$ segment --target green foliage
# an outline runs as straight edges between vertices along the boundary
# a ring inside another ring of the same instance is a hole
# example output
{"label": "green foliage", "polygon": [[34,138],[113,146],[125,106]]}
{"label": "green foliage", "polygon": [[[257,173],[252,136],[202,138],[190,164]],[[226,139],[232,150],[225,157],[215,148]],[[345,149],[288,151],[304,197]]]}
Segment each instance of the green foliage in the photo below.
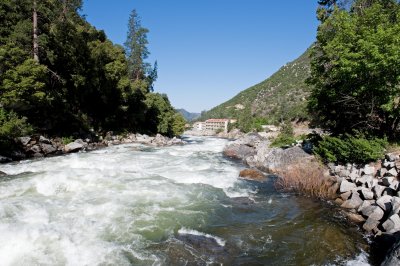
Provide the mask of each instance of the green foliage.
{"label": "green foliage", "polygon": [[185,129],[186,120],[185,119],[180,113],[176,112],[173,117],[172,128],[172,132],[173,136],[178,136],[182,135]]}
{"label": "green foliage", "polygon": [[[48,135],[59,135],[63,136],[85,134],[91,129],[101,133],[111,130],[119,132],[126,131],[161,133],[172,135],[181,132],[181,121],[174,111],[168,100],[155,100],[153,95],[148,93],[157,77],[157,63],[153,68],[145,60],[149,53],[147,49],[147,30],[141,26],[138,15],[134,11],[129,22],[127,49],[112,43],[107,37],[104,32],[93,27],[78,12],[82,4],[81,0],[58,1],[48,0],[37,1],[39,58],[34,61],[32,51],[32,20],[33,0],[5,0],[0,2],[0,105],[4,110],[2,129],[5,135],[9,134],[10,139],[14,134],[11,129],[28,123],[40,133]],[[153,101],[158,102],[148,105]],[[17,117],[27,117],[22,119]]]}
{"label": "green foliage", "polygon": [[385,150],[388,144],[387,139],[377,138],[366,138],[365,136],[358,134],[355,136],[348,134],[337,137],[331,136],[324,136],[318,143],[314,149],[314,153],[321,157],[324,160],[328,162],[336,162],[345,163],[349,162],[354,163],[366,163],[383,158]]}
{"label": "green foliage", "polygon": [[307,50],[302,56],[284,66],[270,77],[264,81],[243,91],[228,101],[217,106],[206,112],[202,113],[200,120],[204,120],[210,118],[230,118],[238,120],[237,127],[246,133],[255,129],[259,129],[262,120],[271,124],[278,124],[283,121],[302,119],[307,119],[308,117],[306,100],[310,91],[310,86],[304,82],[309,76],[310,62],[309,58],[310,50]]}
{"label": "green foliage", "polygon": [[358,0],[353,2],[351,8],[347,9],[331,6],[321,19],[321,24],[318,29],[317,42],[313,48],[312,59],[311,76],[308,82],[314,86],[309,103],[309,108],[318,123],[336,134],[349,133],[354,129],[382,136],[396,137],[400,120],[400,71],[399,67],[400,63],[400,2],[392,0]]}
{"label": "green foliage", "polygon": [[289,122],[282,124],[280,133],[272,142],[270,146],[273,147],[283,147],[288,146],[296,142],[296,138],[294,136],[293,127],[291,123]]}
{"label": "green foliage", "polygon": [[71,136],[67,136],[69,137],[63,137],[61,138],[62,144],[66,145],[74,141],[74,138]]}
{"label": "green foliage", "polygon": [[16,113],[12,112],[8,112],[3,109],[5,108],[0,108],[0,148],[3,152],[9,150],[14,144],[13,138],[27,135],[32,132],[32,127],[27,123],[26,118],[22,118],[18,117]]}

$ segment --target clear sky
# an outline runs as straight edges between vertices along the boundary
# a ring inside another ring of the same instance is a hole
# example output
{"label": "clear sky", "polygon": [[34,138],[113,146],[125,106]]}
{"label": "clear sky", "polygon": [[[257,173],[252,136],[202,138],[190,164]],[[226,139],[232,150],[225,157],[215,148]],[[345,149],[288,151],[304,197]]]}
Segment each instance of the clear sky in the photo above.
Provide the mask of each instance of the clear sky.
{"label": "clear sky", "polygon": [[142,25],[150,30],[148,35],[150,56],[148,62],[158,61],[158,79],[155,85],[155,91],[168,94],[171,103],[177,108],[184,108],[192,113],[207,110],[231,98],[241,91],[264,80],[286,63],[292,61],[304,52],[315,40],[318,23],[315,13],[318,0],[166,0],[84,0],[82,14],[86,15],[87,20],[97,28],[105,31],[107,35],[114,43],[123,44],[126,38],[128,17],[132,9],[136,9],[142,20]]}

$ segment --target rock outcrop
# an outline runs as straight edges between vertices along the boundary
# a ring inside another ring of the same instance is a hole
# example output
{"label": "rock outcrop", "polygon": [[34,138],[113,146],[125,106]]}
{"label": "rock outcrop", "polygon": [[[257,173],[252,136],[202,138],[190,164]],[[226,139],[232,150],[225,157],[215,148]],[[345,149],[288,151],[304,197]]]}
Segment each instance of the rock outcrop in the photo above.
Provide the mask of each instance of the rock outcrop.
{"label": "rock outcrop", "polygon": [[266,178],[266,176],[260,171],[256,169],[245,169],[241,171],[240,170],[239,177],[240,177],[244,179],[260,181],[264,181]]}

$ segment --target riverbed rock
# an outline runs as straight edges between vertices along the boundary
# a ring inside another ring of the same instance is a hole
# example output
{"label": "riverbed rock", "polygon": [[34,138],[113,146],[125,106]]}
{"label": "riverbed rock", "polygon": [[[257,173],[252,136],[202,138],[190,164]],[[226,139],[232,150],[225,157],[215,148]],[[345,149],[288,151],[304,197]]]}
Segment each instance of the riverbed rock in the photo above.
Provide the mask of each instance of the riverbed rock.
{"label": "riverbed rock", "polygon": [[41,149],[39,145],[37,144],[36,144],[32,146],[28,149],[28,152],[32,154],[41,153]]}
{"label": "riverbed rock", "polygon": [[75,140],[75,141],[68,144],[64,146],[64,152],[68,153],[77,152],[83,149],[85,145],[81,142],[79,140]]}
{"label": "riverbed rock", "polygon": [[379,222],[379,221],[369,217],[365,223],[364,222],[363,229],[369,232],[378,231],[377,226],[378,228]]}
{"label": "riverbed rock", "polygon": [[365,165],[363,169],[361,169],[361,173],[362,172],[366,175],[375,175],[376,169],[375,171],[375,167],[369,165]]}
{"label": "riverbed rock", "polygon": [[225,147],[223,151],[224,156],[235,159],[245,160],[246,158],[255,154],[256,152],[254,148],[244,145],[234,143]]}
{"label": "riverbed rock", "polygon": [[385,211],[390,211],[392,207],[392,203],[391,205],[392,200],[392,196],[386,195],[384,195],[375,202]]}
{"label": "riverbed rock", "polygon": [[346,212],[346,215],[349,220],[355,223],[361,223],[366,221],[366,219],[361,215],[349,212]]}
{"label": "riverbed rock", "polygon": [[281,172],[289,167],[294,165],[300,162],[303,163],[308,160],[312,160],[314,158],[305,152],[299,147],[295,147],[285,149],[279,148],[271,148],[266,154],[262,154],[257,152],[257,155],[246,159],[246,163],[253,167],[257,168],[268,173],[277,173]]}
{"label": "riverbed rock", "polygon": [[350,182],[344,179],[341,183],[340,186],[340,192],[342,193],[350,191],[356,188],[357,187],[356,184]]}
{"label": "riverbed rock", "polygon": [[42,152],[46,155],[48,155],[56,152],[57,150],[57,148],[50,144],[44,144],[44,143],[40,145]]}
{"label": "riverbed rock", "polygon": [[39,140],[40,143],[51,144],[51,141],[43,136],[41,136],[40,135]]}
{"label": "riverbed rock", "polygon": [[7,175],[5,172],[1,171],[0,172],[0,177],[4,176],[8,176]]}
{"label": "riverbed rock", "polygon": [[384,216],[384,212],[379,206],[375,205],[372,205],[368,206],[363,209],[362,210],[362,214],[367,217],[375,220],[378,221]]}
{"label": "riverbed rock", "polygon": [[240,177],[244,179],[254,180],[261,181],[265,180],[266,177],[265,176],[261,171],[254,169],[245,169],[241,171],[240,170],[239,177]]}
{"label": "riverbed rock", "polygon": [[393,214],[395,215],[391,215],[388,220],[385,221],[382,225],[382,226],[388,234],[389,233],[393,233],[399,231],[400,231],[400,218],[398,214]]}
{"label": "riverbed rock", "polygon": [[2,156],[0,156],[0,163],[7,163],[12,161],[12,159],[8,157]]}
{"label": "riverbed rock", "polygon": [[369,200],[373,199],[374,195],[374,193],[370,190],[366,188],[362,188],[364,189],[361,189],[361,194],[363,199]]}
{"label": "riverbed rock", "polygon": [[19,142],[22,146],[26,146],[31,140],[31,137],[27,136],[23,136],[25,137],[19,137],[17,138],[17,142]]}
{"label": "riverbed rock", "polygon": [[378,184],[376,184],[372,189],[372,190],[375,194],[375,198],[378,199],[382,196],[383,190],[384,192],[385,187]]}
{"label": "riverbed rock", "polygon": [[352,193],[351,191],[346,191],[348,192],[341,193],[340,196],[343,201],[348,200],[350,197]]}
{"label": "riverbed rock", "polygon": [[397,177],[398,173],[396,169],[394,168],[392,168],[384,175],[388,176]]}
{"label": "riverbed rock", "polygon": [[363,202],[364,201],[360,198],[358,193],[357,192],[353,192],[351,198],[345,201],[341,206],[342,208],[351,209],[357,209]]}

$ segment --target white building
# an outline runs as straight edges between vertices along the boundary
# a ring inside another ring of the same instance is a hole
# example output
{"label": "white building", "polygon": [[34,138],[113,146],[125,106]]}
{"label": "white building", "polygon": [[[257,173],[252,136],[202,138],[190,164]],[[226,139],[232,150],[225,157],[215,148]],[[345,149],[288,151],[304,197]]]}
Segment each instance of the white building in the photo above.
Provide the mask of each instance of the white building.
{"label": "white building", "polygon": [[193,125],[193,129],[198,130],[200,131],[204,129],[204,122],[195,122]]}
{"label": "white building", "polygon": [[216,131],[216,130],[221,129],[226,133],[228,132],[228,127],[229,119],[209,119],[204,122],[204,129]]}

